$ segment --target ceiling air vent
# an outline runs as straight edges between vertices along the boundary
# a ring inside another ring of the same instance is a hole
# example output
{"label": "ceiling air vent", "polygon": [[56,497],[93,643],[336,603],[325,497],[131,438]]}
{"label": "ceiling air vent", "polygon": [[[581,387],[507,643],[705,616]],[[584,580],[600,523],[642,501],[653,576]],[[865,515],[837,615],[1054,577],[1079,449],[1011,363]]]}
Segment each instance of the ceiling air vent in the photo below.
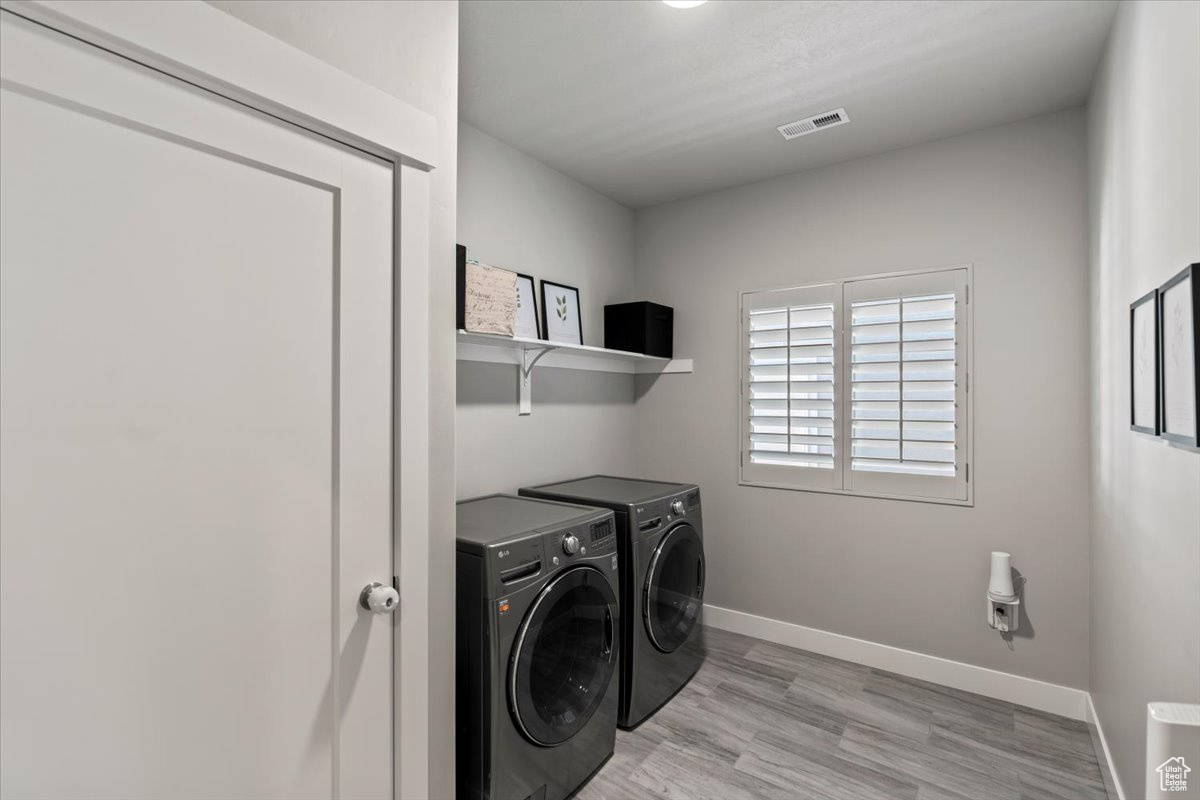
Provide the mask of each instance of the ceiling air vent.
{"label": "ceiling air vent", "polygon": [[808,118],[778,126],[777,130],[781,133],[785,140],[789,140],[828,128],[844,124],[849,122],[849,118],[844,108],[821,113]]}

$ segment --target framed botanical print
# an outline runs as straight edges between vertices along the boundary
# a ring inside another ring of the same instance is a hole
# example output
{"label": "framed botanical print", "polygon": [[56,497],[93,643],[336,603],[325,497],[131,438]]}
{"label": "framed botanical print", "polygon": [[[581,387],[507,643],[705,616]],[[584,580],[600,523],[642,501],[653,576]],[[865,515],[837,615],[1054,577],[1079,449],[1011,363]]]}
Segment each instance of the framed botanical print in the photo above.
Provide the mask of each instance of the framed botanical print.
{"label": "framed botanical print", "polygon": [[567,285],[541,280],[542,305],[541,312],[545,337],[548,341],[582,345],[582,326],[580,314],[580,301],[578,289]]}
{"label": "framed botanical print", "polygon": [[1200,341],[1200,317],[1196,314],[1200,303],[1200,263],[1193,263],[1158,288],[1159,349],[1161,362],[1160,373],[1160,436],[1174,442],[1194,447],[1198,445],[1197,426],[1197,413],[1200,408],[1200,392],[1197,385],[1198,359],[1198,345]]}
{"label": "framed botanical print", "polygon": [[1158,346],[1158,290],[1154,289],[1130,305],[1130,426],[1132,430],[1155,436],[1159,435],[1159,369]]}
{"label": "framed botanical print", "polygon": [[532,276],[517,273],[516,287],[517,293],[517,310],[513,333],[514,337],[532,339],[540,339],[538,309],[536,299],[535,282]]}

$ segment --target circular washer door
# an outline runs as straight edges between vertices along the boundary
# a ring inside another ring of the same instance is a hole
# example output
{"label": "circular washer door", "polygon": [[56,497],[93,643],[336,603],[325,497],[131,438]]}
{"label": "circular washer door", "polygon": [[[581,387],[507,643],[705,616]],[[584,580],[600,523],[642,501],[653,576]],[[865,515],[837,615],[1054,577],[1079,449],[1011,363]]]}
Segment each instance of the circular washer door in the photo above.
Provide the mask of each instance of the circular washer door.
{"label": "circular washer door", "polygon": [[517,726],[530,741],[546,747],[561,744],[579,732],[596,711],[610,684],[616,667],[614,638],[617,597],[606,577],[592,566],[570,568],[551,581],[537,597],[519,628],[510,660],[509,701],[512,714]]}
{"label": "circular washer door", "polygon": [[702,542],[699,535],[691,525],[683,522],[664,534],[650,561],[643,593],[643,615],[650,640],[659,651],[671,653],[685,643],[697,623],[702,603],[705,565]]}

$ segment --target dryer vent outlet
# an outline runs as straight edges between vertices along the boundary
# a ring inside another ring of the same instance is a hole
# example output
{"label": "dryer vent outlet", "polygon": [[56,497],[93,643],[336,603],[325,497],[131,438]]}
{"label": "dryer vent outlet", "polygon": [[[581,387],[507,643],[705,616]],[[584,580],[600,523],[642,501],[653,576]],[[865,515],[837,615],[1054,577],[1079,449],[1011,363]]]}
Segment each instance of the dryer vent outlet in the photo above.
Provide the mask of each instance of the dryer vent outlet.
{"label": "dryer vent outlet", "polygon": [[777,129],[786,141],[810,134],[825,129],[845,124],[850,121],[847,113],[843,107],[834,110],[820,113],[804,119],[778,126]]}

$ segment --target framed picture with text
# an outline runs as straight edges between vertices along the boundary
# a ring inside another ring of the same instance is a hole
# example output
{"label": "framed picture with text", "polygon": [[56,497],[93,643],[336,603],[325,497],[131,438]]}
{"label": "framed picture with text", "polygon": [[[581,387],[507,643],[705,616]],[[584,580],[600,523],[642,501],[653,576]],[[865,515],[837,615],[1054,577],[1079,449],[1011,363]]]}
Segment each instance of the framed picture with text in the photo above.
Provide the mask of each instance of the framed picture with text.
{"label": "framed picture with text", "polygon": [[541,312],[544,336],[548,341],[582,345],[582,326],[580,314],[580,300],[578,288],[542,279],[541,284],[542,305]]}
{"label": "framed picture with text", "polygon": [[1158,304],[1158,290],[1154,289],[1130,305],[1130,428],[1135,431],[1155,436],[1159,434],[1159,411]]}
{"label": "framed picture with text", "polygon": [[1197,384],[1198,360],[1198,345],[1200,341],[1200,319],[1196,313],[1200,302],[1200,263],[1193,263],[1159,287],[1157,304],[1159,332],[1160,372],[1160,436],[1175,443],[1196,447],[1198,443],[1197,428],[1197,413],[1200,408],[1200,391]]}
{"label": "framed picture with text", "polygon": [[517,272],[517,311],[513,334],[516,338],[540,339],[538,307],[536,299],[535,282],[534,277]]}

